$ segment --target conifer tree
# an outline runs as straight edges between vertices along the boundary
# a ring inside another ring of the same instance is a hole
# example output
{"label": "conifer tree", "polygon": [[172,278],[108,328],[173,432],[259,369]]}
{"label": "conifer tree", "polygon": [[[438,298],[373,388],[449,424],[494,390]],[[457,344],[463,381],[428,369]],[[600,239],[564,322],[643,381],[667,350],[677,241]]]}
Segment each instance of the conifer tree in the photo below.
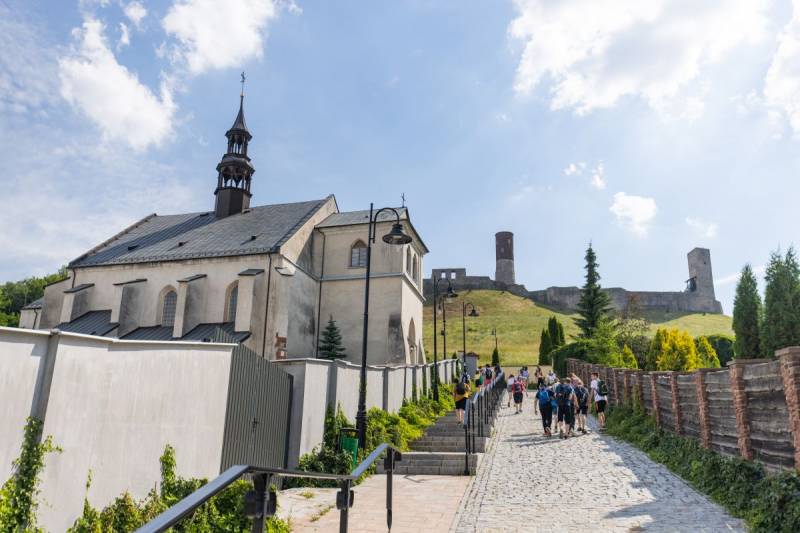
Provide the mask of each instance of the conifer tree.
{"label": "conifer tree", "polygon": [[661,333],[661,343],[656,346],[654,338],[654,346],[656,353],[656,368],[660,371],[689,371],[700,367],[700,362],[695,344],[688,332],[675,329],[670,330],[659,330]]}
{"label": "conifer tree", "polygon": [[562,345],[559,341],[559,323],[555,316],[551,316],[548,320],[547,330],[552,350]]}
{"label": "conifer tree", "polygon": [[645,360],[645,370],[652,371],[657,370],[658,366],[658,357],[667,350],[667,329],[658,328],[654,336]]}
{"label": "conifer tree", "polygon": [[706,336],[701,336],[695,339],[695,343],[699,362],[699,368],[720,368],[721,365],[716,351],[711,344]]}
{"label": "conifer tree", "polygon": [[757,285],[757,281],[750,264],[746,264],[742,270],[736,289],[733,312],[733,329],[735,333],[734,350],[736,357],[745,358],[753,358],[761,353],[760,325],[762,310],[762,304]]}
{"label": "conifer tree", "polygon": [[576,321],[576,325],[581,329],[583,338],[590,338],[601,320],[609,314],[610,308],[610,298],[608,294],[602,291],[599,283],[600,277],[595,253],[590,243],[586,253],[585,258],[586,282],[582,288],[580,300],[578,304],[578,314],[582,317]]}
{"label": "conifer tree", "polygon": [[542,329],[540,337],[539,356],[539,364],[547,365],[551,364],[550,353],[553,349],[552,340],[551,340],[549,332],[547,328]]}
{"label": "conifer tree", "polygon": [[557,322],[558,326],[558,344],[559,346],[563,346],[566,344],[565,339],[565,337],[563,325],[561,322]]}
{"label": "conifer tree", "polygon": [[635,369],[639,368],[637,360],[635,355],[632,349],[628,345],[624,345],[621,356],[623,365],[624,368]]}
{"label": "conifer tree", "polygon": [[342,344],[342,336],[338,326],[330,315],[328,323],[322,333],[319,348],[319,357],[326,359],[341,359],[346,357],[346,351]]}
{"label": "conifer tree", "polygon": [[794,249],[790,247],[784,258],[778,252],[774,252],[767,267],[765,277],[766,285],[765,290],[763,324],[760,331],[761,337],[761,354],[766,357],[773,357],[776,350],[788,346],[800,344],[800,269]]}

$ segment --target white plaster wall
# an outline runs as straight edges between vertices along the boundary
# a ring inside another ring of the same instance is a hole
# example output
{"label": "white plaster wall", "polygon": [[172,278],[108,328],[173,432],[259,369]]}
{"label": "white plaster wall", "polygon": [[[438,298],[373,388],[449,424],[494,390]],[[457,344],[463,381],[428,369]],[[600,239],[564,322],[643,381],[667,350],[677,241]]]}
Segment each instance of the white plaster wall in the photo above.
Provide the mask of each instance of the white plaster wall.
{"label": "white plaster wall", "polygon": [[36,385],[40,364],[46,354],[50,333],[13,328],[0,327],[0,484],[10,477],[12,470],[12,461],[19,456],[24,427],[27,417],[31,415],[32,401]]}
{"label": "white plaster wall", "polygon": [[[366,406],[368,410],[374,407],[381,409],[383,408],[383,369],[375,367],[367,367],[367,385]],[[356,388],[356,396],[358,392]]]}
{"label": "white plaster wall", "polygon": [[403,399],[405,398],[404,388],[405,376],[405,368],[400,367],[398,368],[392,368],[387,371],[386,376],[388,391],[388,399],[387,412],[397,412],[402,406]]}
{"label": "white plaster wall", "polygon": [[[355,419],[358,408],[359,368],[353,365],[345,365],[340,363],[337,371],[336,394],[336,403],[341,406],[343,412],[349,420],[355,423]],[[370,387],[368,377],[368,392]]]}
{"label": "white plaster wall", "polygon": [[136,498],[144,497],[160,478],[158,459],[168,443],[175,448],[179,475],[190,477],[215,477],[219,472],[221,458],[232,345],[200,343],[152,342],[123,341],[63,333],[58,347],[44,430],[64,452],[48,456],[42,479],[42,500],[54,504],[40,508],[41,523],[50,531],[64,531],[81,512],[87,474],[93,471],[93,483],[89,493],[90,502],[97,507],[105,506],[115,497],[127,490]]}

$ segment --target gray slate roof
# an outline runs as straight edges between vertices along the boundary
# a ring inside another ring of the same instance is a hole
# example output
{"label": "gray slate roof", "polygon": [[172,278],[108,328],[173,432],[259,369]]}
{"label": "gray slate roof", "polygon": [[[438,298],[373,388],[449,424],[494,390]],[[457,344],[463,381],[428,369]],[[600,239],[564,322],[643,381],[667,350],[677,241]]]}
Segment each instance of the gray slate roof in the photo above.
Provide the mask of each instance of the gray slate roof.
{"label": "gray slate roof", "polygon": [[41,309],[43,306],[44,297],[41,297],[29,303],[23,307],[22,308],[23,310],[32,309]]}
{"label": "gray slate roof", "polygon": [[66,332],[103,336],[116,328],[119,324],[110,322],[111,310],[99,310],[97,311],[90,311],[67,323],[62,323],[57,326],[57,329]]}
{"label": "gray slate roof", "polygon": [[[358,211],[354,211],[334,213],[330,215],[317,226],[321,228],[361,224],[367,224],[369,221],[369,210],[362,210]],[[379,214],[378,221],[380,222],[396,220],[393,211],[384,211]],[[395,208],[399,212],[401,220],[408,220],[408,212],[406,208]]]}
{"label": "gray slate roof", "polygon": [[234,332],[234,322],[228,322],[226,323],[218,323],[200,324],[179,339],[174,339],[172,336],[173,328],[168,326],[162,326],[140,327],[124,336],[123,340],[141,340],[164,341],[176,340],[189,341],[201,341],[212,338],[217,328],[231,334],[236,342],[242,342],[250,336],[250,332]]}
{"label": "gray slate roof", "polygon": [[152,215],[91,250],[70,263],[69,267],[78,267],[213,257],[247,255],[274,252],[310,217],[324,204],[327,199],[253,207],[250,211],[219,219],[211,212],[160,216]]}

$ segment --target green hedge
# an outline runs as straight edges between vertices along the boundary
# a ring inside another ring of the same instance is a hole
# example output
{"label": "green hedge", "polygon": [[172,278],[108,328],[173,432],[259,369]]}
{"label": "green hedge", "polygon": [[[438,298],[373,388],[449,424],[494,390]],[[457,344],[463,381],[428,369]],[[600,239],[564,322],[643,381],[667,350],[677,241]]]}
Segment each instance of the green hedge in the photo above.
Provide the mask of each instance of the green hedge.
{"label": "green hedge", "polygon": [[565,376],[567,372],[566,365],[566,359],[571,358],[587,361],[590,351],[590,342],[586,340],[579,340],[560,347],[550,353],[554,370],[558,376]]}
{"label": "green hedge", "polygon": [[607,416],[607,430],[609,434],[631,443],[646,452],[652,459],[665,465],[696,488],[723,506],[733,515],[744,519],[753,532],[800,532],[800,476],[795,472],[787,472],[775,475],[767,474],[761,465],[740,459],[728,458],[710,450],[702,448],[697,441],[657,429],[654,420],[637,409],[618,406],[610,410]]}

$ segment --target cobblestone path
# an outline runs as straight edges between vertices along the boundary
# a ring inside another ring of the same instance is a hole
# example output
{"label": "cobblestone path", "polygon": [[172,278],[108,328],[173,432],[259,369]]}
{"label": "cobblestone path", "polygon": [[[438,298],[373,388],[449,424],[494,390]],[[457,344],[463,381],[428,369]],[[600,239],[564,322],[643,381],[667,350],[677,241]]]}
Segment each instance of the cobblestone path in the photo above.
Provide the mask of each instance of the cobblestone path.
{"label": "cobblestone path", "polygon": [[498,418],[496,433],[462,502],[451,529],[454,533],[471,532],[601,531],[626,532],[637,531],[691,532],[745,531],[743,522],[728,515],[725,510],[696,491],[662,465],[654,462],[638,450],[609,436],[595,432],[564,440],[543,435],[540,416],[534,416],[532,400],[526,400],[523,413],[516,415],[504,406]]}

